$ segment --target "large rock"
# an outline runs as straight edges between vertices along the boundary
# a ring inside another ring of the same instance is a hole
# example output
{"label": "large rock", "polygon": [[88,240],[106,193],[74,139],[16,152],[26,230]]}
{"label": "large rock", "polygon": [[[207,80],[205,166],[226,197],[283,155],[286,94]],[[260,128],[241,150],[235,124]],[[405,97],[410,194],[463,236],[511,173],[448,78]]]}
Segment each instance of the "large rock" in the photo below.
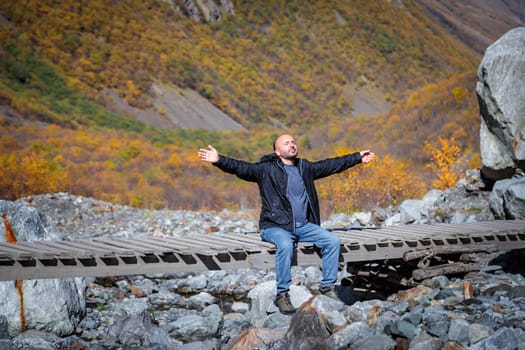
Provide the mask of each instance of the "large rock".
{"label": "large rock", "polygon": [[525,27],[519,27],[508,32],[490,46],[487,49],[478,70],[478,80],[476,89],[481,113],[480,149],[483,166],[482,173],[489,183],[512,176],[517,168],[525,169]]}
{"label": "large rock", "polygon": [[501,180],[496,183],[489,197],[489,206],[496,219],[506,219],[510,220],[525,219],[525,177],[517,178]]}
{"label": "large rock", "polygon": [[[85,314],[85,298],[84,293],[86,286],[83,279],[46,279],[44,280],[31,280],[22,282],[22,295],[16,290],[15,281],[0,282],[0,315],[7,319],[9,335],[13,337],[21,332],[22,322],[21,314],[22,298],[24,309],[23,314],[27,328],[45,331],[61,336],[71,335]],[[50,239],[54,240],[61,239],[63,236],[50,218],[41,214],[34,208],[26,206],[20,203],[0,200],[0,215],[5,214],[18,241],[26,241]],[[5,241],[5,225],[0,223],[0,241]]]}

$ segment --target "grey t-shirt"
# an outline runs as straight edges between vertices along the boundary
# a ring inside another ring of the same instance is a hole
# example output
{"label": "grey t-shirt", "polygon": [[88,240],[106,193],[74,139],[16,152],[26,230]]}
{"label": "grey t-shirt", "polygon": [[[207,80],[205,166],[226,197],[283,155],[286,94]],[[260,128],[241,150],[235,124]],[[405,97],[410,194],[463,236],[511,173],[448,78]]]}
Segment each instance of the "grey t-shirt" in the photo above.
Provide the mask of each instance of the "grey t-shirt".
{"label": "grey t-shirt", "polygon": [[300,175],[296,166],[285,165],[285,169],[288,175],[287,196],[291,204],[294,217],[296,223],[303,222],[307,221],[307,211],[308,203],[307,196],[304,183]]}

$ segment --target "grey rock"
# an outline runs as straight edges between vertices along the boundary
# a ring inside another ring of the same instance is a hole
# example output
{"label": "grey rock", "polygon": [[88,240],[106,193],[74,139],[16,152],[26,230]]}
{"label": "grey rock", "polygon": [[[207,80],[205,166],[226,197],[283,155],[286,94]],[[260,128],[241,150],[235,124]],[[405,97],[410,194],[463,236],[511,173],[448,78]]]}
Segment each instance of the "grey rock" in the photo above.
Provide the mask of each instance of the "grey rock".
{"label": "grey rock", "polygon": [[430,311],[424,318],[424,322],[427,327],[427,332],[432,335],[439,337],[443,339],[447,335],[449,330],[450,322],[446,314],[439,312]]}
{"label": "grey rock", "polygon": [[125,298],[110,304],[111,308],[116,311],[122,314],[129,315],[134,315],[141,314],[149,308],[149,304],[147,298]]}
{"label": "grey rock", "polygon": [[0,349],[5,350],[16,350],[19,348],[15,347],[15,346],[11,340],[7,339],[0,339]]}
{"label": "grey rock", "polygon": [[430,207],[434,206],[435,203],[439,200],[442,195],[443,191],[435,189],[432,189],[427,192],[422,199],[425,204]]}
{"label": "grey rock", "polygon": [[4,315],[0,315],[0,339],[7,339],[9,338],[8,325],[8,321],[6,316]]}
{"label": "grey rock", "polygon": [[466,320],[462,319],[452,319],[449,328],[448,337],[450,340],[463,345],[464,346],[468,345],[469,340],[468,335],[469,324]]}
{"label": "grey rock", "polygon": [[60,343],[60,338],[54,334],[42,331],[36,330],[29,330],[22,333],[13,338],[13,343],[17,349],[27,349],[50,350],[57,350],[56,344]]}
{"label": "grey rock", "polygon": [[490,179],[497,180],[507,177],[512,174],[513,168],[525,168],[525,124],[523,123],[525,116],[525,27],[519,27],[509,31],[487,48],[477,73],[478,80],[476,88],[481,114],[480,147],[484,175]]}
{"label": "grey rock", "polygon": [[221,343],[227,348],[228,344],[232,343],[241,332],[251,327],[251,325],[246,315],[238,313],[230,313],[224,315],[223,327],[221,337]]}
{"label": "grey rock", "polygon": [[352,350],[368,350],[372,349],[379,350],[388,350],[393,349],[396,344],[393,339],[383,334],[371,334],[373,335],[366,336],[354,342],[352,346]]}
{"label": "grey rock", "polygon": [[341,311],[345,308],[345,304],[339,301],[336,301],[324,295],[314,296],[310,302],[312,307],[322,319],[326,321],[327,327],[331,330],[336,329],[346,324],[346,320]]}
{"label": "grey rock", "polygon": [[146,346],[154,344],[159,344],[165,346],[171,346],[171,341],[166,331],[153,325],[147,313],[143,312],[131,315],[119,320],[109,328],[108,334],[105,340],[105,345],[109,347],[114,347],[115,345],[132,346]]}
{"label": "grey rock", "polygon": [[357,301],[353,304],[347,307],[343,312],[343,314],[346,318],[349,323],[363,321],[367,321],[369,313],[372,308],[386,309],[389,305],[385,302],[377,299],[362,301]]}
{"label": "grey rock", "polygon": [[[18,241],[53,240],[62,240],[64,237],[63,233],[59,231],[56,225],[49,216],[43,214],[37,209],[18,202],[13,202],[2,200],[0,200],[0,213],[5,214],[10,223]],[[0,225],[0,241],[5,242],[5,230],[4,225]]]}
{"label": "grey rock", "polygon": [[207,306],[215,303],[217,300],[215,297],[210,294],[206,292],[201,292],[188,298],[189,306],[190,308],[194,308],[200,310],[204,309]]}
{"label": "grey rock", "polygon": [[223,315],[212,314],[204,317],[197,315],[190,315],[184,316],[168,324],[166,328],[170,335],[171,336],[184,342],[201,341],[210,338],[219,337],[219,331],[222,327],[223,321]]}
{"label": "grey rock", "polygon": [[496,219],[506,219],[508,220],[525,219],[525,177],[515,178],[497,181],[489,197],[489,206]]}
{"label": "grey rock", "polygon": [[474,324],[470,324],[468,330],[469,344],[474,344],[488,337],[493,333],[493,329],[487,326],[477,323],[472,323]]}
{"label": "grey rock", "polygon": [[314,307],[312,307],[312,301],[309,301],[307,305],[300,308],[293,317],[293,323],[292,321],[286,333],[285,340],[289,345],[289,349],[292,350],[311,349],[328,350],[330,349],[329,338],[329,325],[324,318],[320,316]]}
{"label": "grey rock", "polygon": [[513,328],[505,327],[499,329],[487,338],[471,347],[470,349],[474,350],[479,349],[489,349],[508,350],[523,349],[525,346],[525,331],[518,328]]}
{"label": "grey rock", "polygon": [[386,312],[381,313],[374,323],[368,323],[375,329],[377,333],[381,333],[392,334],[391,330],[392,330],[393,326],[395,330],[395,322],[399,317],[399,316],[390,311],[386,311]]}
{"label": "grey rock", "polygon": [[418,221],[425,215],[424,210],[425,206],[425,202],[423,200],[409,199],[404,201],[400,204],[399,209],[401,216],[401,222],[404,224],[408,224],[413,223]]}
{"label": "grey rock", "polygon": [[286,329],[290,326],[291,318],[290,316],[284,315],[278,312],[269,315],[265,318],[263,324],[263,328],[282,329]]}
{"label": "grey rock", "polygon": [[428,279],[425,280],[421,283],[424,285],[434,289],[436,288],[440,288],[442,289],[446,287],[450,282],[450,280],[445,276],[438,276]]}
{"label": "grey rock", "polygon": [[409,344],[409,350],[436,350],[441,349],[443,345],[443,341],[439,338],[434,337],[424,331],[422,331],[411,340]]}
{"label": "grey rock", "polygon": [[[25,319],[28,329],[39,329],[61,336],[69,335],[73,332],[85,313],[84,285],[82,279],[51,279],[47,280],[29,280],[23,281]],[[16,290],[14,282],[0,282],[0,302],[0,314],[5,316],[8,321],[8,331],[10,336],[14,336],[20,333],[21,329],[20,312],[20,297]]]}
{"label": "grey rock", "polygon": [[208,281],[207,277],[203,274],[196,274],[188,277],[184,283],[184,286],[187,292],[195,292],[200,291],[206,288],[208,283]]}
{"label": "grey rock", "polygon": [[525,298],[525,286],[521,285],[523,286],[516,286],[512,288],[508,294],[508,296],[510,299],[521,298]]}
{"label": "grey rock", "polygon": [[420,329],[415,324],[411,322],[405,317],[399,318],[394,321],[391,327],[391,334],[399,335],[408,339],[409,340],[413,339],[419,332]]}
{"label": "grey rock", "polygon": [[242,302],[235,302],[233,303],[231,308],[233,312],[241,313],[243,314],[247,313],[250,309],[250,305],[248,303]]}
{"label": "grey rock", "polygon": [[210,350],[218,350],[220,349],[220,345],[218,340],[216,339],[208,339],[208,340],[192,342],[184,344],[182,344],[176,347],[177,350],[201,350],[205,349]]}
{"label": "grey rock", "polygon": [[393,306],[389,308],[389,310],[399,315],[403,314],[404,312],[408,310],[410,306],[408,300],[404,300],[394,305]]}
{"label": "grey rock", "polygon": [[357,341],[361,339],[365,338],[373,334],[374,330],[363,322],[357,322],[349,324],[335,332],[330,336],[329,343],[332,349],[346,349]]}

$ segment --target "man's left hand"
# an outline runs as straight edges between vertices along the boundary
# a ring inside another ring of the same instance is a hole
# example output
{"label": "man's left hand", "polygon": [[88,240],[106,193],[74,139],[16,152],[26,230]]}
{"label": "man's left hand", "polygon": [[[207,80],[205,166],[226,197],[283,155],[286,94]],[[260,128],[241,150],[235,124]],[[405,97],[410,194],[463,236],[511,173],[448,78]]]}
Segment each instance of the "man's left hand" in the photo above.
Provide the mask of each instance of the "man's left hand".
{"label": "man's left hand", "polygon": [[369,150],[364,150],[360,152],[362,160],[362,163],[366,163],[370,162],[375,158],[375,154]]}

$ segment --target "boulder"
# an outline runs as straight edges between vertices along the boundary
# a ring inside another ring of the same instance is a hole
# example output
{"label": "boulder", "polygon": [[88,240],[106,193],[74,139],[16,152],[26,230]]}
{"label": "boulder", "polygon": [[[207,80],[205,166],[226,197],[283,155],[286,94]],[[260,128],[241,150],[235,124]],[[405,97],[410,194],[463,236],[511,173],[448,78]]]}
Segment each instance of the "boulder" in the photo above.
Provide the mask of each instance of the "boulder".
{"label": "boulder", "polygon": [[286,334],[285,339],[289,346],[288,347],[289,350],[298,349],[318,350],[325,349],[331,349],[331,345],[329,341],[331,328],[327,319],[321,316],[318,311],[318,306],[314,305],[317,297],[312,297],[310,300],[302,305],[294,316],[289,328]]}
{"label": "boulder", "polygon": [[509,31],[487,48],[477,73],[478,82],[476,87],[481,117],[480,140],[480,151],[483,165],[482,175],[488,186],[500,179],[511,177],[518,168],[525,169],[525,27],[520,27]]}
{"label": "boulder", "polygon": [[[21,332],[24,321],[26,328],[48,332],[61,336],[71,335],[86,312],[84,292],[86,287],[84,279],[79,278],[71,279],[64,279],[26,280],[21,283],[21,293],[17,290],[15,281],[0,282],[0,316],[4,316],[7,320],[9,336],[13,337]],[[26,241],[51,239],[52,240],[62,239],[63,236],[50,218],[39,213],[36,209],[19,203],[0,200],[0,214],[5,216],[6,220],[10,225],[18,241]],[[0,241],[5,241],[6,233],[5,224],[0,224]],[[23,304],[23,320],[21,310]]]}
{"label": "boulder", "polygon": [[519,219],[525,219],[525,177],[508,179],[497,181],[489,197],[489,206],[495,218],[500,219],[514,220]]}
{"label": "boulder", "polygon": [[127,347],[138,346],[150,346],[154,344],[159,345],[159,348],[169,349],[172,347],[172,343],[167,332],[163,329],[154,325],[146,312],[144,311],[137,314],[127,316],[119,320],[110,327],[104,344],[110,348],[121,346]]}

